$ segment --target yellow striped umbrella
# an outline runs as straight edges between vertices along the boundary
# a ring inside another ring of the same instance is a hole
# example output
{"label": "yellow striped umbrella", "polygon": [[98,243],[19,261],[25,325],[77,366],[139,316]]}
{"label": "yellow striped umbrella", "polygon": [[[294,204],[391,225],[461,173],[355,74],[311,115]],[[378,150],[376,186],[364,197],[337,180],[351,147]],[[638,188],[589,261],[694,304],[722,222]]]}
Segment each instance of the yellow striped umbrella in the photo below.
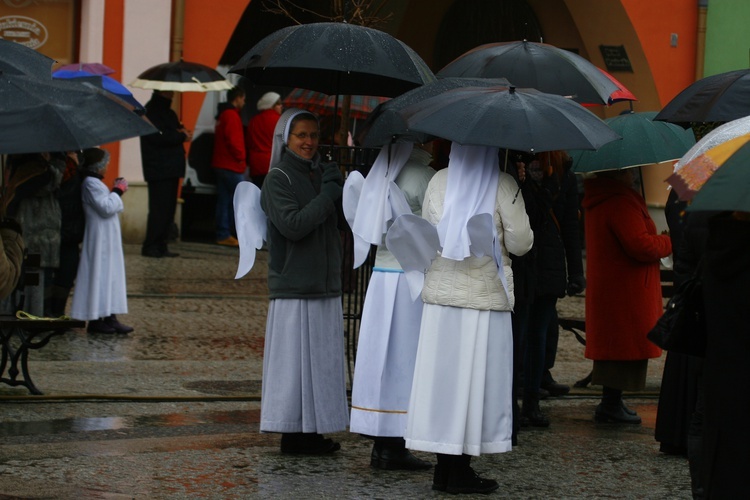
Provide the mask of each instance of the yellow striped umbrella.
{"label": "yellow striped umbrella", "polygon": [[675,190],[678,194],[680,199],[686,201],[692,200],[705,184],[714,176],[715,172],[731,158],[746,144],[750,141],[750,133],[726,141],[712,148],[685,164],[670,176],[667,181]]}

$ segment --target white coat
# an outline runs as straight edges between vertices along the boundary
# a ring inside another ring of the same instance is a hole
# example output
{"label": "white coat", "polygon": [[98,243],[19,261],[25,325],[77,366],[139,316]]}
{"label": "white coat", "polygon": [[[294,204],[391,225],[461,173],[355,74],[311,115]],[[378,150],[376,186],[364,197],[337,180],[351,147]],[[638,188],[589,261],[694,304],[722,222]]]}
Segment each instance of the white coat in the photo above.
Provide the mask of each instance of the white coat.
{"label": "white coat", "polygon": [[106,317],[112,314],[127,314],[126,279],[120,225],[118,214],[124,210],[123,202],[118,194],[110,191],[102,181],[95,177],[86,177],[82,184],[82,198],[86,222],[79,267],[76,280],[71,313],[72,318],[83,320],[93,320]]}
{"label": "white coat", "polygon": [[[509,254],[523,255],[529,251],[533,244],[533,233],[530,227],[522,196],[518,192],[518,185],[510,175],[500,172],[495,205],[494,219],[502,251],[504,272],[509,286],[510,298],[506,295],[501,282],[497,275],[497,266],[491,256],[471,257],[458,261],[439,256],[435,259],[426,275],[422,295],[424,303],[483,310],[511,311],[514,305],[513,288],[513,279]],[[448,168],[438,172],[431,180],[426,193],[422,216],[432,224],[437,224],[442,217],[448,176]]]}

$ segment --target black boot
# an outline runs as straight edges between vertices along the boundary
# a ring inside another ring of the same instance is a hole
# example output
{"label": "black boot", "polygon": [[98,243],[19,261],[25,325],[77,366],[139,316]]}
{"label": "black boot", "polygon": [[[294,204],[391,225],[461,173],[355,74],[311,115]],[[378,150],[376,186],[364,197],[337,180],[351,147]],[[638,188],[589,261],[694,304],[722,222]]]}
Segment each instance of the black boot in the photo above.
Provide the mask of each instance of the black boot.
{"label": "black boot", "polygon": [[425,470],[431,468],[433,465],[416,457],[405,447],[405,442],[403,438],[391,437],[375,437],[373,448],[371,454],[371,466],[379,469],[390,470]]}
{"label": "black boot", "polygon": [[87,329],[87,333],[93,333],[112,334],[117,333],[115,329],[107,323],[106,318],[101,318],[97,320],[92,320],[88,322]]}
{"label": "black boot", "polygon": [[114,314],[104,318],[104,322],[109,326],[114,329],[116,333],[121,334],[127,334],[133,332],[134,328],[123,324],[119,322]]}
{"label": "black boot", "polygon": [[324,438],[321,434],[313,433],[282,433],[280,449],[282,453],[289,454],[320,455],[331,453],[340,450],[340,444],[329,438]]}
{"label": "black boot", "polygon": [[637,424],[641,424],[641,417],[637,415],[634,411],[626,407],[622,399],[622,390],[604,386],[603,390],[601,403],[596,407],[595,414],[595,421],[599,423],[616,423]]}
{"label": "black boot", "polygon": [[432,489],[438,491],[446,491],[449,471],[452,465],[453,455],[440,454],[436,454],[437,460],[434,471]]}
{"label": "black boot", "polygon": [[469,493],[488,494],[498,489],[499,485],[495,480],[482,478],[470,467],[471,455],[454,455],[449,461],[450,465],[447,476],[447,483],[444,491],[452,494]]}
{"label": "black boot", "polygon": [[521,412],[521,425],[527,424],[534,427],[549,427],[550,423],[549,419],[541,410],[539,406],[539,398],[538,394],[527,394],[525,391],[523,399],[523,404]]}

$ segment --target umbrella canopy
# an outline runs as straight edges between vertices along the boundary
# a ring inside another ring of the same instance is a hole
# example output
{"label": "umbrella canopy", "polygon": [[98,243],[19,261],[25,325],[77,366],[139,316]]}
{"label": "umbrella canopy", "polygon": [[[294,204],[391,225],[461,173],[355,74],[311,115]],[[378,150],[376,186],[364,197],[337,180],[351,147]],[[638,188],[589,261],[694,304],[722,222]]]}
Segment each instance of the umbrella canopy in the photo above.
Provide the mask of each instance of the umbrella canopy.
{"label": "umbrella canopy", "polygon": [[670,101],[654,119],[676,123],[699,122],[726,122],[750,115],[750,69],[743,69],[719,74],[700,79],[686,88]]}
{"label": "umbrella canopy", "polygon": [[[611,105],[618,102],[627,101],[631,101],[631,110],[632,108],[632,101],[636,101],[638,100],[635,95],[626,88],[626,87],[610,74],[600,68],[597,68],[620,89],[616,91],[609,96],[607,104]],[[598,104],[592,103],[581,103],[585,106],[595,106]]]}
{"label": "umbrella canopy", "polygon": [[407,45],[388,34],[371,28],[343,23],[311,23],[283,28],[267,36],[250,49],[229,71],[248,78],[254,85],[270,85],[307,88],[331,95],[341,94],[382,96],[393,97],[433,80],[434,76],[425,62]]}
{"label": "umbrella canopy", "polygon": [[675,165],[675,171],[681,168],[687,163],[714,147],[736,137],[750,133],[750,116],[737,119],[726,123],[716,128],[704,136],[692,147],[685,153]]}
{"label": "umbrella canopy", "polygon": [[[283,99],[283,105],[287,108],[298,108],[310,111],[320,116],[333,115],[337,107],[336,96],[331,96],[311,90],[296,88]],[[350,105],[350,118],[363,119],[367,118],[374,108],[389,99],[385,97],[352,95]],[[339,102],[343,101],[344,96],[339,95]],[[339,115],[342,111],[338,109]]]}
{"label": "umbrella canopy", "polygon": [[102,90],[86,88],[72,82],[50,79],[48,83],[29,77],[2,74],[0,78],[0,108],[4,109],[0,116],[0,154],[6,154],[80,150],[132,137],[159,132],[155,127],[132,112],[118,100]]}
{"label": "umbrella canopy", "polygon": [[107,76],[91,74],[85,71],[73,70],[56,70],[52,75],[54,79],[71,79],[81,83],[89,83],[109,92],[113,94],[135,108],[135,110],[142,111],[145,109],[143,105],[135,99],[133,95],[124,85],[112,78]]}
{"label": "umbrella canopy", "polygon": [[728,141],[707,151],[671,176],[667,180],[684,200],[693,199],[686,209],[692,211],[721,211],[726,210],[750,212],[750,133]]}
{"label": "umbrella canopy", "polygon": [[0,38],[0,70],[5,74],[22,75],[26,75],[45,80],[51,79],[52,66],[56,61],[34,50],[20,44]]}
{"label": "umbrella canopy", "polygon": [[616,141],[606,144],[596,151],[569,151],[573,162],[572,171],[579,173],[613,170],[672,161],[681,157],[696,142],[691,131],[670,123],[654,121],[655,112],[644,112],[636,113],[630,112],[604,120],[607,125],[622,137],[622,141]]}
{"label": "umbrella canopy", "polygon": [[485,87],[510,86],[509,82],[504,78],[496,79],[447,77],[441,78],[407,92],[376,107],[360,129],[358,136],[359,142],[366,147],[378,147],[394,141],[399,142],[415,142],[424,143],[436,138],[430,135],[411,131],[407,128],[406,121],[399,111],[418,102],[451,89],[465,87]]}
{"label": "umbrella canopy", "polygon": [[58,67],[58,71],[83,71],[95,75],[108,75],[116,72],[115,70],[101,63],[92,63],[80,62],[78,63],[69,64]]}
{"label": "umbrella canopy", "polygon": [[598,68],[590,62],[577,54],[551,45],[524,41],[493,43],[479,46],[461,55],[438,72],[439,76],[498,78],[506,78],[516,86],[534,88],[542,92],[567,96],[580,103],[601,104],[608,104],[613,93],[622,90]]}
{"label": "umbrella canopy", "polygon": [[154,66],[144,71],[129,86],[140,88],[165,91],[186,92],[199,92],[218,91],[231,89],[233,85],[222,75],[217,71],[203,64],[181,61],[165,63]]}
{"label": "umbrella canopy", "polygon": [[[734,138],[707,150],[690,161],[683,162],[682,167],[674,172],[667,180],[675,190],[681,200],[688,201],[694,198],[705,186],[708,182],[731,158],[750,141],[750,134],[746,134]],[[739,171],[747,171],[746,165]]]}
{"label": "umbrella canopy", "polygon": [[558,95],[542,93],[535,89],[517,89],[513,87],[464,87],[450,90],[424,100],[402,110],[409,129],[448,139],[464,145],[483,145],[532,152],[573,149],[595,149],[620,137],[600,119],[579,104]]}

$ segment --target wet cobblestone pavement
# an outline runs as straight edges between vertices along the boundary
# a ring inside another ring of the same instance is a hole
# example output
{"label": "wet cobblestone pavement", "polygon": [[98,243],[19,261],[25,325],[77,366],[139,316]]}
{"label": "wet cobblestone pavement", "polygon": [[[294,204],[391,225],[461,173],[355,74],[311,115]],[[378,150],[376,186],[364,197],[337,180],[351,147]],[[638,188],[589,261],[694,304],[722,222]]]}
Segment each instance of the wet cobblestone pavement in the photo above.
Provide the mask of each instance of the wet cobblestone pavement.
{"label": "wet cobblestone pavement", "polygon": [[[129,336],[90,335],[79,329],[53,339],[45,348],[29,353],[30,373],[44,396],[29,396],[26,389],[0,384],[0,498],[163,499],[199,498],[222,499],[262,498],[435,498],[443,496],[431,490],[431,472],[385,472],[369,467],[370,442],[352,433],[332,435],[342,443],[342,451],[328,457],[292,457],[279,454],[278,436],[258,433],[260,386],[264,327],[267,304],[264,251],[249,276],[235,282],[238,250],[199,243],[181,243],[173,246],[182,255],[173,259],[141,258],[138,246],[125,246],[130,313],[119,318],[136,329]],[[686,459],[659,453],[653,430],[663,359],[651,361],[646,392],[628,397],[627,402],[644,418],[641,426],[596,425],[592,419],[600,388],[575,388],[570,396],[545,400],[541,404],[553,423],[549,429],[524,430],[513,452],[474,459],[475,470],[501,483],[494,498],[690,498],[689,477]],[[562,332],[555,378],[570,385],[587,374],[591,366],[583,357],[583,348],[568,332]],[[583,298],[561,300],[560,315],[582,316]],[[420,453],[420,457],[434,462],[434,456]]]}

